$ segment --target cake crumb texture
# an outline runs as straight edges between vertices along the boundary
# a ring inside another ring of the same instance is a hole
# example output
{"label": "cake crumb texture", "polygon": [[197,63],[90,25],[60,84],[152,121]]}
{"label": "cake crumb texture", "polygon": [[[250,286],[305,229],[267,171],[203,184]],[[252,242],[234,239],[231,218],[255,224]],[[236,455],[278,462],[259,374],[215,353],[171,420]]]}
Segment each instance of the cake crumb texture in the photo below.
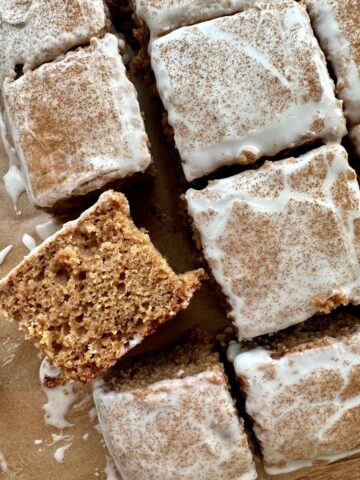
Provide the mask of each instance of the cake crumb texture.
{"label": "cake crumb texture", "polygon": [[80,216],[78,220],[65,224],[62,230],[46,241],[28,256],[0,283],[0,305],[5,316],[18,322],[20,327],[35,344],[42,354],[47,356],[52,364],[59,368],[65,379],[88,382],[113,365],[118,358],[182,309],[186,308],[203,275],[202,270],[177,276],[152,244],[147,234],[135,227],[129,215],[129,207],[126,199],[122,194],[109,191],[102,195],[95,205]]}

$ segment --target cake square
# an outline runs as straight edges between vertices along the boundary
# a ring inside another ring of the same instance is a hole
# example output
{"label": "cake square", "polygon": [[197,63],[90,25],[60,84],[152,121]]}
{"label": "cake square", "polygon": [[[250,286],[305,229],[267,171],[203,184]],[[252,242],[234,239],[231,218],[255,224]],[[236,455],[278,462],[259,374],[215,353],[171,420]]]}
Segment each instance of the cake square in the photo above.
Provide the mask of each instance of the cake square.
{"label": "cake square", "polygon": [[101,35],[105,29],[106,20],[103,0],[1,0],[0,5],[0,88],[5,77],[15,78],[15,67],[19,65],[23,66],[24,72],[46,62],[53,60],[59,55],[69,50],[75,46],[88,43],[91,37]]}
{"label": "cake square", "polygon": [[3,88],[6,116],[20,162],[26,178],[28,191],[31,201],[41,207],[51,207],[59,201],[74,195],[81,195],[101,187],[110,181],[122,179],[136,173],[145,171],[151,161],[147,138],[134,85],[127,79],[126,70],[119,52],[119,41],[114,35],[108,34],[102,39],[92,38],[90,46],[69,53],[59,61],[43,65],[36,70],[28,72],[16,81],[5,81]]}
{"label": "cake square", "polygon": [[360,452],[360,328],[358,316],[341,313],[331,319],[334,323],[330,328],[328,315],[313,321],[308,330],[303,326],[298,330],[292,330],[288,336],[267,340],[268,344],[260,345],[249,350],[240,346],[241,353],[235,357],[234,366],[246,399],[246,411],[252,419],[256,437],[260,444],[266,472],[274,475],[293,471],[320,463],[337,461]]}
{"label": "cake square", "polygon": [[[172,0],[132,0],[134,10],[138,18],[145,23],[149,30],[152,39],[168,33],[180,27],[190,25],[208,20],[214,18],[232,14],[246,9],[260,2],[257,0],[206,0],[176,0],[175,2]],[[268,3],[275,0],[261,0],[265,3]]]}
{"label": "cake square", "polygon": [[355,172],[349,166],[345,149],[339,145],[328,145],[312,151],[296,159],[292,158],[275,162],[266,162],[261,168],[209,183],[207,188],[200,191],[190,189],[186,194],[188,209],[212,273],[227,298],[230,308],[229,315],[237,328],[240,339],[271,333],[306,320],[318,312],[328,313],[341,304],[360,304],[360,193]]}
{"label": "cake square", "polygon": [[253,163],[262,156],[272,156],[284,150],[318,139],[328,142],[339,142],[346,131],[341,104],[334,96],[334,85],[327,71],[324,57],[314,36],[305,7],[293,1],[285,0],[259,5],[242,13],[209,21],[189,27],[184,27],[154,41],[151,48],[151,60],[160,96],[167,111],[169,123],[174,130],[175,142],[180,154],[186,179],[190,181],[210,173],[221,166],[238,163],[243,164]]}
{"label": "cake square", "polygon": [[47,357],[54,366],[59,368],[64,379],[88,382],[113,365],[120,357],[188,305],[193,293],[199,286],[203,274],[202,270],[180,275],[176,275],[152,244],[148,235],[135,227],[130,217],[127,200],[122,194],[109,191],[101,195],[97,203],[74,221],[69,223],[33,251],[0,282],[0,310],[6,317],[19,323],[19,327],[26,332],[27,338],[33,341],[42,355]]}
{"label": "cake square", "polygon": [[100,425],[106,444],[122,477],[134,480],[209,480],[252,480],[257,478],[252,454],[242,420],[238,417],[223,367],[210,345],[193,339],[169,351],[145,357],[117,372],[117,376],[111,377],[105,382],[98,382],[94,389],[94,398]]}
{"label": "cake square", "polygon": [[305,0],[317,36],[329,62],[334,70],[337,81],[337,94],[344,101],[345,113],[351,127],[355,146],[360,154],[360,137],[356,126],[360,127],[360,38],[359,34],[360,16],[360,2],[352,0]]}

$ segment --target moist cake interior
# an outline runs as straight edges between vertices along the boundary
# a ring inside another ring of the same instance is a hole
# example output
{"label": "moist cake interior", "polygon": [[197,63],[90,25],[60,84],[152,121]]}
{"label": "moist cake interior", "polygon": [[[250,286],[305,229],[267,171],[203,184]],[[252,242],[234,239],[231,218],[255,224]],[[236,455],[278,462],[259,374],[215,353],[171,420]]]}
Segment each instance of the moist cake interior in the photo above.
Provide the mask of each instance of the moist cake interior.
{"label": "moist cake interior", "polygon": [[65,378],[87,382],[112,366],[118,358],[144,337],[155,331],[158,326],[173,317],[178,311],[186,306],[200,280],[197,272],[177,276],[153,246],[145,233],[137,229],[129,217],[128,204],[124,196],[107,191],[92,210],[85,212],[75,224],[68,224],[51,240],[44,244],[2,282],[0,293],[0,305],[6,316],[19,322],[20,326],[54,365],[60,368]]}
{"label": "moist cake interior", "polygon": [[163,380],[180,379],[198,374],[205,371],[210,371],[219,367],[219,355],[214,349],[214,344],[211,342],[210,337],[198,331],[194,331],[184,336],[178,344],[172,348],[154,354],[150,354],[130,359],[122,366],[115,367],[105,376],[105,380],[109,388],[116,391],[127,391],[139,388],[143,388],[150,385]]}
{"label": "moist cake interior", "polygon": [[251,341],[245,341],[241,344],[246,348],[252,348],[261,347],[272,351],[272,358],[279,358],[290,352],[312,348],[322,344],[326,344],[329,338],[345,337],[351,335],[360,328],[360,307],[350,306],[339,308],[331,314],[325,315],[318,315],[313,317],[307,321],[280,331],[272,335],[266,335],[257,337]]}

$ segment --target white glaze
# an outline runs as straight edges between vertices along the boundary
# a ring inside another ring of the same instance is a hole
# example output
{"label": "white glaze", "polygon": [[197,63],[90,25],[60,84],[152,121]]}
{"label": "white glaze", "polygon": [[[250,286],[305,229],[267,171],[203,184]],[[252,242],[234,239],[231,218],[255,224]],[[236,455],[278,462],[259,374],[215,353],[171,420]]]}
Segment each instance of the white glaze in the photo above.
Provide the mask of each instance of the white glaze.
{"label": "white glaze", "polygon": [[9,245],[0,251],[0,265],[2,265],[5,259],[12,249],[13,247],[13,245]]}
{"label": "white glaze", "polygon": [[[326,301],[336,293],[343,294],[345,299],[355,304],[360,303],[360,267],[358,254],[360,247],[359,233],[355,229],[355,223],[360,221],[360,193],[355,173],[348,165],[346,152],[343,147],[334,145],[320,148],[298,158],[277,162],[266,162],[262,168],[210,183],[203,191],[189,190],[186,194],[189,213],[200,236],[204,253],[214,276],[226,295],[231,308],[230,315],[238,329],[239,338],[251,338],[255,336],[276,331],[308,319],[318,311],[313,299],[317,297]],[[339,195],[345,206],[337,200],[337,185],[344,177],[348,179]]]}
{"label": "white glaze", "polygon": [[35,230],[37,234],[43,241],[50,237],[54,234],[59,230],[61,229],[61,225],[54,221],[55,220],[51,220],[40,224],[35,225]]}
{"label": "white glaze", "polygon": [[[158,0],[149,2],[149,0],[135,0],[135,11],[138,17],[142,19],[148,26],[152,39],[183,26],[189,25],[222,16],[242,11],[260,2],[256,0],[178,0],[174,2],[170,0]],[[266,0],[267,3],[275,0]]]}
{"label": "white glaze", "polygon": [[70,435],[65,435],[62,433],[53,433],[51,434],[52,440],[52,441],[50,444],[50,446],[54,445],[62,441],[70,441],[74,438]]}
{"label": "white glaze", "polygon": [[[104,439],[123,480],[139,480],[145,478],[152,480],[160,478],[164,480],[205,480],[236,478],[240,480],[254,480],[257,476],[242,423],[238,420],[232,399],[223,378],[223,372],[219,371],[202,372],[191,377],[159,381],[143,389],[136,389],[126,392],[111,391],[100,381],[94,382],[94,399]],[[177,433],[176,439],[172,433],[175,429]],[[171,440],[172,448],[167,447]],[[189,437],[193,441],[188,445]],[[239,474],[241,466],[244,470]]]}
{"label": "white glaze", "polygon": [[11,199],[14,205],[15,211],[17,211],[16,204],[21,194],[26,191],[26,186],[24,177],[19,167],[19,160],[16,153],[15,149],[11,143],[8,137],[8,131],[4,120],[4,116],[2,111],[0,108],[0,132],[2,141],[9,163],[9,167],[8,171],[3,178],[4,180],[5,189],[7,193]]}
{"label": "white glaze", "polygon": [[94,407],[90,409],[88,413],[89,418],[92,423],[93,423],[97,420],[97,416],[96,407]]}
{"label": "white glaze", "polygon": [[5,456],[1,449],[0,450],[0,469],[3,473],[7,473],[8,471],[8,464],[6,460]]}
{"label": "white glaze", "polygon": [[[241,353],[235,358],[234,365],[236,373],[243,381],[246,393],[246,411],[254,420],[254,429],[261,446],[267,472],[273,475],[284,473],[311,466],[319,460],[333,462],[360,452],[356,432],[358,427],[356,413],[360,406],[360,393],[356,393],[357,388],[353,382],[354,368],[360,368],[360,331],[348,338],[327,339],[327,344],[296,352],[291,352],[278,359],[273,359],[270,352],[260,348]],[[311,444],[311,455],[304,454],[302,446],[306,447]],[[354,393],[345,397],[346,387],[354,387]],[[329,372],[337,378],[335,383],[333,378],[328,378]],[[350,443],[355,447],[351,450],[347,450]],[[301,418],[301,425],[297,423],[296,418]],[[285,443],[288,448],[284,452]]]}
{"label": "white glaze", "polygon": [[67,0],[65,7],[63,0],[30,0],[26,2],[15,2],[11,0],[2,0],[0,4],[0,88],[5,77],[14,77],[14,67],[18,64],[23,64],[25,71],[56,58],[60,54],[65,52],[75,46],[87,43],[91,37],[100,34],[105,26],[105,12],[102,0]]}
{"label": "white glaze", "polygon": [[106,475],[106,480],[119,480],[118,473],[117,473],[115,464],[113,460],[110,456],[106,455],[106,464],[105,471],[104,471]]}
{"label": "white glaze", "polygon": [[227,361],[231,363],[233,363],[236,357],[241,353],[242,349],[241,345],[237,342],[233,340],[231,341],[230,341],[228,346],[227,349]]}
{"label": "white glaze", "polygon": [[[344,100],[345,113],[352,124],[360,124],[360,67],[355,56],[359,54],[351,46],[351,39],[358,43],[358,29],[349,30],[348,25],[349,13],[346,5],[352,3],[345,0],[305,0],[316,33],[320,41],[321,45],[335,72],[337,80],[339,97]],[[353,24],[355,25],[359,22],[360,14],[360,9],[358,9],[359,17],[354,19]]]}
{"label": "white glaze", "polygon": [[[264,155],[272,156],[287,148],[291,148],[316,139],[321,139],[326,143],[339,142],[346,132],[345,122],[340,102],[335,99],[334,85],[328,74],[324,57],[315,38],[304,6],[291,1],[269,3],[262,8],[250,9],[243,13],[206,22],[189,27],[184,27],[154,41],[151,48],[151,60],[160,96],[168,113],[168,122],[174,128],[175,142],[180,154],[186,179],[190,181],[207,174],[222,166],[237,163],[252,163]],[[269,31],[267,37],[260,37],[253,32],[261,32],[265,23]]]}
{"label": "white glaze", "polygon": [[26,192],[26,186],[25,182],[24,177],[18,165],[11,164],[8,171],[3,178],[6,191],[12,200],[15,207],[18,200],[22,193]]}
{"label": "white glaze", "polygon": [[65,418],[71,406],[77,398],[77,396],[74,391],[74,384],[70,384],[60,385],[53,388],[47,388],[44,384],[45,377],[49,377],[53,378],[59,376],[60,373],[58,369],[52,366],[47,359],[44,359],[41,364],[39,373],[42,389],[47,397],[47,401],[43,407],[45,411],[44,419],[46,424],[54,427],[60,429],[68,428],[74,426]]}
{"label": "white glaze", "polygon": [[35,249],[37,245],[35,239],[30,235],[26,233],[25,233],[22,238],[22,242],[24,245],[30,252]]}
{"label": "white glaze", "polygon": [[[151,161],[148,142],[135,88],[128,78],[118,48],[118,38],[108,33],[103,39],[92,38],[88,48],[71,52],[57,62],[43,65],[33,72],[29,72],[14,82],[4,81],[3,92],[6,117],[26,181],[30,201],[42,207],[51,207],[59,200],[75,195],[81,195],[101,187],[110,181],[145,171]],[[48,129],[44,132],[42,116],[49,115]],[[78,85],[86,85],[86,88],[74,88],[75,75]],[[45,111],[44,115],[36,108],[39,103]],[[83,122],[87,126],[86,131],[78,126]],[[66,98],[66,108],[58,109],[58,103],[65,105]]]}
{"label": "white glaze", "polygon": [[11,143],[9,137],[8,129],[7,128],[4,117],[4,113],[2,109],[2,98],[0,97],[1,102],[0,103],[1,107],[0,112],[0,132],[2,141],[4,148],[9,160],[9,165],[14,165],[18,164],[18,160],[17,155],[15,149]]}
{"label": "white glaze", "polygon": [[55,460],[59,463],[63,463],[66,450],[67,450],[71,447],[72,443],[73,442],[69,443],[57,448],[54,454],[54,456]]}

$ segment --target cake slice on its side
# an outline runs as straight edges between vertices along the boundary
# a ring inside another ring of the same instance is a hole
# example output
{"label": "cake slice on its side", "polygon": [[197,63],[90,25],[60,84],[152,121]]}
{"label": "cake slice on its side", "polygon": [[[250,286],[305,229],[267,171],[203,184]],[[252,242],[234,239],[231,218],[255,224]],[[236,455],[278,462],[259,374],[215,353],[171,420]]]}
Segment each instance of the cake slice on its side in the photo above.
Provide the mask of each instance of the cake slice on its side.
{"label": "cake slice on its side", "polygon": [[200,191],[192,189],[185,193],[189,211],[199,236],[204,253],[214,276],[227,298],[231,309],[229,314],[235,325],[240,339],[247,339],[268,333],[272,333],[308,319],[318,312],[328,313],[340,305],[351,303],[360,304],[360,192],[355,171],[349,165],[346,151],[341,145],[328,145],[312,151],[298,158],[290,158],[282,161],[266,162],[261,168],[209,183],[208,187]]}
{"label": "cake slice on its side", "polygon": [[171,350],[143,358],[114,372],[95,386],[94,397],[101,429],[107,446],[123,478],[155,480],[252,480],[257,477],[252,455],[242,421],[237,414],[222,365],[208,340],[192,338]]}
{"label": "cake slice on its side", "polygon": [[65,379],[88,382],[110,367],[130,349],[187,306],[203,275],[202,270],[180,275],[176,275],[152,244],[148,235],[136,228],[130,217],[127,199],[121,194],[109,191],[100,196],[99,201],[76,220],[67,224],[30,254],[0,282],[0,307],[5,316],[18,322],[20,327],[39,349],[42,355],[47,356],[53,365],[59,368]]}
{"label": "cake slice on its side", "polygon": [[[260,444],[266,471],[274,475],[289,472],[311,466],[323,462],[332,462],[360,453],[360,321],[356,313],[338,313],[313,319],[300,326],[290,328],[288,332],[258,340],[252,345],[240,345],[239,354],[235,357],[234,366],[246,399],[246,412],[253,420],[255,434]],[[231,356],[235,346],[231,346]]]}
{"label": "cake slice on its side", "polygon": [[31,201],[41,207],[52,207],[58,202],[73,196],[85,194],[102,187],[109,182],[121,180],[147,169],[151,161],[147,136],[134,85],[129,81],[119,50],[119,41],[114,35],[108,34],[102,39],[91,38],[90,46],[68,53],[63,59],[44,65],[32,72],[28,72],[16,81],[4,83],[3,92],[7,121],[27,183],[27,188]]}
{"label": "cake slice on its side", "polygon": [[15,78],[17,65],[19,65],[26,71],[44,63],[53,60],[59,55],[64,53],[76,46],[88,43],[91,37],[101,35],[105,31],[106,19],[103,0],[1,0],[0,8],[0,88],[5,77]]}
{"label": "cake slice on its side", "polygon": [[355,0],[304,0],[310,14],[315,32],[326,55],[330,64],[334,70],[337,81],[337,94],[344,101],[345,113],[350,125],[350,136],[353,140],[355,148],[360,156],[360,38],[359,34],[360,16],[360,2]]}
{"label": "cake slice on its side", "polygon": [[335,98],[334,85],[327,70],[324,56],[315,37],[304,5],[292,0],[282,0],[258,5],[241,13],[181,28],[154,41],[151,46],[151,63],[155,74],[158,91],[168,115],[168,121],[174,132],[175,143],[179,151],[186,179],[190,181],[211,173],[223,166],[235,164],[250,164],[265,156],[273,156],[282,151],[318,140],[328,143],[339,143],[346,133],[345,122],[340,101]]}

